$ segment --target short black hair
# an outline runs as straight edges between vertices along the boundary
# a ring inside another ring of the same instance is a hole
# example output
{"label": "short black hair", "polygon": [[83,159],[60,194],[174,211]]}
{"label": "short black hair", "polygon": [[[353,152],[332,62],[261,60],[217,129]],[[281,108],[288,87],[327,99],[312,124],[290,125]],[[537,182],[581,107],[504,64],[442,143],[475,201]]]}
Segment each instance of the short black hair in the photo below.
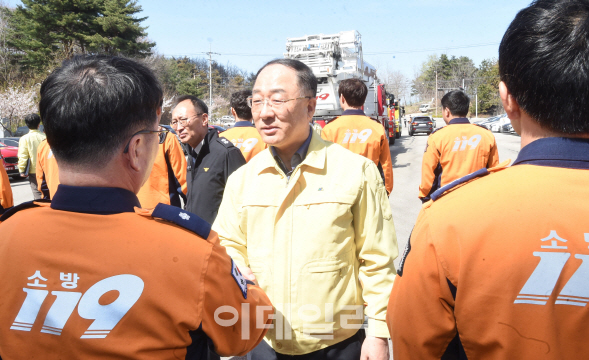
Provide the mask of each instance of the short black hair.
{"label": "short black hair", "polygon": [[252,95],[252,90],[241,90],[243,91],[238,91],[232,94],[230,101],[230,105],[236,113],[238,118],[242,120],[251,121],[253,117],[251,110],[247,103],[247,98]]}
{"label": "short black hair", "polygon": [[499,69],[500,77],[514,97],[520,107],[544,128],[563,134],[589,134],[589,60],[589,0],[538,0],[519,12],[506,31],[499,47]]}
{"label": "short black hair", "polygon": [[140,63],[126,58],[102,55],[81,55],[65,61],[48,76],[41,86],[39,107],[48,142],[57,160],[76,166],[99,168],[107,164],[114,154],[122,149],[134,132],[144,129],[157,121],[157,111],[162,105],[163,94],[160,84],[152,71]]}
{"label": "short black hair", "polygon": [[349,105],[355,107],[363,106],[365,102],[368,92],[367,86],[365,85],[363,81],[357,78],[353,78],[347,79],[341,81],[338,88],[338,92],[339,96],[343,96]]}
{"label": "short black hair", "polygon": [[208,107],[203,100],[200,99],[195,96],[191,95],[182,95],[175,97],[171,107],[171,111],[172,110],[180,103],[186,100],[190,100],[194,107],[195,111],[202,113],[207,113],[208,115]]}
{"label": "short black hair", "polygon": [[30,129],[38,129],[41,119],[39,115],[35,113],[33,113],[25,116],[25,122],[26,126]]}
{"label": "short black hair", "polygon": [[466,117],[469,111],[470,100],[468,96],[464,92],[460,90],[452,90],[444,95],[441,100],[442,108],[448,108],[453,116]]}
{"label": "short black hair", "polygon": [[318,83],[317,79],[313,73],[312,69],[302,62],[294,59],[283,58],[281,59],[276,59],[269,62],[262,66],[257,73],[255,78],[267,67],[273,65],[281,65],[292,69],[296,71],[297,76],[298,80],[298,85],[302,92],[307,96],[316,96]]}

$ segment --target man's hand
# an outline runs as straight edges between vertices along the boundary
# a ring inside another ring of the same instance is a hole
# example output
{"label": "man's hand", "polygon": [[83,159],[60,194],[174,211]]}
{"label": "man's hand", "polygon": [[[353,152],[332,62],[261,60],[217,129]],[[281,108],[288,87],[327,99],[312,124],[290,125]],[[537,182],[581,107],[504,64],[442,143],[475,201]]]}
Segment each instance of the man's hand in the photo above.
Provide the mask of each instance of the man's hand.
{"label": "man's hand", "polygon": [[390,356],[388,343],[388,339],[384,338],[380,338],[371,336],[366,336],[361,349],[361,360],[389,360]]}
{"label": "man's hand", "polygon": [[249,267],[244,267],[243,269],[239,269],[242,274],[246,280],[250,280],[250,281],[254,282],[255,285],[259,286],[259,285],[255,276],[252,271]]}
{"label": "man's hand", "polygon": [[20,176],[24,178],[28,177],[29,176],[23,173],[21,173]]}

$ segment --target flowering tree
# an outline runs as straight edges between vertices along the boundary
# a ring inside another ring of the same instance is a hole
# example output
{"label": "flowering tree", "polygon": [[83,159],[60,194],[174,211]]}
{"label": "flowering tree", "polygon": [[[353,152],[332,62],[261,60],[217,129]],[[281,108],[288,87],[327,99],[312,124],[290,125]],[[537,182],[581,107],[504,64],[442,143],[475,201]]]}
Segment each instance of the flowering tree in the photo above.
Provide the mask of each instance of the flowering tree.
{"label": "flowering tree", "polygon": [[27,115],[38,111],[36,101],[35,103],[36,92],[34,86],[28,89],[15,87],[10,87],[0,92],[0,116],[2,127],[12,135],[18,126],[20,121]]}
{"label": "flowering tree", "polygon": [[[218,118],[223,115],[227,113],[229,106],[229,100],[219,95],[214,95],[212,99],[212,104],[209,108],[209,113],[211,118]],[[208,105],[209,103],[208,97],[202,100]]]}

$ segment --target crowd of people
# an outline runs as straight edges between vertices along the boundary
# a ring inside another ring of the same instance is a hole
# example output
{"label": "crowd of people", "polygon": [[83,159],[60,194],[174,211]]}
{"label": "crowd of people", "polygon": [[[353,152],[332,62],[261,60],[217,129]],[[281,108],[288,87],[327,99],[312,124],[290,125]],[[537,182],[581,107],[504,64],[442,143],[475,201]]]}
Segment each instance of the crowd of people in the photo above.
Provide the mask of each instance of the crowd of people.
{"label": "crowd of people", "polygon": [[[589,74],[589,3],[585,0],[538,0],[519,12],[505,33],[499,49],[500,97],[516,132],[520,133],[522,150],[512,166],[499,162],[494,134],[468,121],[469,98],[461,91],[450,91],[441,100],[445,125],[429,136],[423,159],[419,197],[424,203],[397,270],[393,264],[398,249],[389,196],[393,189],[393,170],[388,140],[382,126],[363,113],[367,87],[360,79],[343,80],[338,89],[343,114],[320,129],[313,122],[316,105],[317,79],[308,65],[293,59],[270,60],[257,73],[252,90],[236,92],[231,98],[231,112],[238,122],[224,134],[209,126],[208,106],[199,98],[185,94],[174,99],[170,125],[161,124],[163,91],[152,70],[131,59],[100,55],[77,56],[64,62],[47,77],[40,89],[39,114],[25,118],[30,131],[19,144],[19,170],[37,192],[35,200],[14,206],[7,175],[0,166],[0,352],[1,359],[49,358],[206,359],[245,354],[250,359],[345,359],[389,360],[389,338],[395,359],[581,359],[589,357],[584,321],[588,315],[589,231],[583,225],[589,210],[583,205],[589,179]],[[42,120],[45,134],[37,130]]]}

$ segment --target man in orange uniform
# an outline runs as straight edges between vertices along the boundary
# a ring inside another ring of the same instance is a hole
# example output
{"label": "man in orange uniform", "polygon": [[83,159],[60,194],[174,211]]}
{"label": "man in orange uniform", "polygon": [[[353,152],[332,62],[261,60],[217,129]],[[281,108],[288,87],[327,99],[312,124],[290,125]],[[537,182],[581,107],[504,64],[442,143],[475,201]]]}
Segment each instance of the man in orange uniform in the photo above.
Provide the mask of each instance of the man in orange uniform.
{"label": "man in orange uniform", "polygon": [[387,191],[390,195],[393,188],[393,170],[388,140],[383,126],[379,123],[366,116],[362,108],[367,96],[368,90],[364,82],[359,79],[354,78],[341,81],[338,90],[341,106],[344,111],[341,116],[332,121],[324,127],[321,134],[322,138],[342,146],[373,161],[377,166],[383,177]]}
{"label": "man in orange uniform", "polygon": [[234,127],[222,133],[220,136],[224,137],[231,141],[235,146],[241,150],[242,154],[247,162],[257,154],[267,148],[260,135],[252,123],[252,116],[251,109],[247,103],[247,99],[252,94],[251,90],[244,90],[233,93],[230,101],[231,111],[236,120]]}
{"label": "man in orange uniform", "polygon": [[176,136],[172,133],[162,133],[161,136],[159,149],[150,176],[137,195],[143,208],[153,209],[159,203],[182,207],[180,199],[181,197],[186,204],[186,197],[187,187],[186,183],[187,163],[182,149]]}
{"label": "man in orange uniform", "polygon": [[448,93],[441,99],[444,122],[448,125],[435,131],[429,136],[422,164],[422,176],[419,191],[419,198],[424,202],[428,201],[433,193],[440,188],[458,179],[482,168],[489,168],[497,165],[499,161],[496,142],[492,132],[480,126],[470,123],[466,117],[469,110],[470,99],[464,92],[456,90]]}
{"label": "man in orange uniform", "polygon": [[[143,208],[152,209],[159,203],[181,207],[180,197],[185,201],[186,187],[186,159],[176,137],[163,131],[160,135],[160,143],[157,155],[150,176],[140,190],[137,196]],[[59,176],[58,165],[46,140],[40,144],[37,159],[37,180],[44,199],[51,199],[59,184]]]}
{"label": "man in orange uniform", "polygon": [[[521,150],[513,166],[479,170],[450,189],[442,189],[432,195],[432,201],[424,205],[405,252],[390,298],[387,320],[392,338],[394,359],[547,359],[588,359],[589,317],[589,231],[587,226],[589,189],[589,68],[585,65],[589,54],[587,23],[589,12],[587,1],[570,0],[566,1],[536,1],[518,13],[503,38],[499,49],[500,97],[516,132],[521,135]],[[468,179],[492,173],[471,183]]]}
{"label": "man in orange uniform", "polygon": [[36,173],[38,189],[43,195],[43,199],[51,199],[53,194],[55,193],[59,184],[59,171],[57,163],[49,145],[45,139],[38,147]]}
{"label": "man in orange uniform", "polygon": [[[13,197],[9,179],[5,169],[0,161],[0,214],[6,209],[13,206]],[[0,153],[0,160],[2,156]]]}
{"label": "man in orange uniform", "polygon": [[[141,209],[136,194],[149,176],[158,151],[158,128],[163,94],[159,83],[150,69],[132,60],[107,56],[82,56],[66,61],[43,82],[40,91],[40,113],[48,134],[47,138],[60,168],[61,182],[51,202],[28,202],[7,211],[0,218],[0,268],[2,300],[0,304],[0,357],[4,359],[26,359],[41,356],[45,359],[155,359],[206,358],[209,344],[221,355],[245,354],[262,340],[273,307],[261,288],[245,280],[208,223],[193,214],[169,205],[160,204],[153,210]],[[38,231],[22,231],[31,225],[32,218]]]}

